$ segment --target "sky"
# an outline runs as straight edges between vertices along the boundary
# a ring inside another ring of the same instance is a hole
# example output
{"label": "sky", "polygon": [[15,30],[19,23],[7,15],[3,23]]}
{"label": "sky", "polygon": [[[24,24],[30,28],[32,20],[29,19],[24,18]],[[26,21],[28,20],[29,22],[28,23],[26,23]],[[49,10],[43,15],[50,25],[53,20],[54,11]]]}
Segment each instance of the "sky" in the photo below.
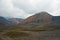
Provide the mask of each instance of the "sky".
{"label": "sky", "polygon": [[22,18],[26,18],[39,12],[44,11],[48,12],[52,15],[56,16],[60,16],[60,0],[0,0],[0,16],[11,17],[19,18],[17,17]]}

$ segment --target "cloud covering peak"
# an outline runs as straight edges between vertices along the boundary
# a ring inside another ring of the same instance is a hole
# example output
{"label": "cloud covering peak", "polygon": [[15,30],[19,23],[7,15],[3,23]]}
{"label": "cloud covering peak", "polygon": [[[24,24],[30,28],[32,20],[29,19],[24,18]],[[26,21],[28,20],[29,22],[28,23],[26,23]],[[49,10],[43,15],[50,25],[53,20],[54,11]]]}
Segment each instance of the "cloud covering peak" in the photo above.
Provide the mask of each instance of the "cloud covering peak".
{"label": "cloud covering peak", "polygon": [[55,15],[55,16],[60,15],[60,0],[0,0],[0,16],[15,17],[18,17],[25,18],[38,12],[45,11],[49,12],[50,14]]}

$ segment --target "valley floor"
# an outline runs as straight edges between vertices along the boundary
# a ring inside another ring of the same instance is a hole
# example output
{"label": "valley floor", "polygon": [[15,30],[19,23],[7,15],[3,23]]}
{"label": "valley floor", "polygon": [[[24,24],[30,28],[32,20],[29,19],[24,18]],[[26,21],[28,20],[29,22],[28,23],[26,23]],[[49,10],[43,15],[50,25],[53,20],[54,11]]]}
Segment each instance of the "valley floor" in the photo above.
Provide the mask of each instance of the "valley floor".
{"label": "valley floor", "polygon": [[[53,31],[17,31],[19,32],[14,31],[10,32],[12,31],[7,32],[9,31],[1,32],[0,35],[0,40],[60,40],[60,30],[55,30]],[[11,33],[12,33],[12,34],[11,35]]]}

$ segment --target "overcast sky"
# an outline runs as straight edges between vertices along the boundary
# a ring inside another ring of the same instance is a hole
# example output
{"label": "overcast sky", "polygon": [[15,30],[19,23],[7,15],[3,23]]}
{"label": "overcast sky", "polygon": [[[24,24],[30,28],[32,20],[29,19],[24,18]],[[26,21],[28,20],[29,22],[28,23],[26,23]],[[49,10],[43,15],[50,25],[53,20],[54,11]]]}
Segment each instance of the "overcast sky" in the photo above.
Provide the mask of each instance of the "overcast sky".
{"label": "overcast sky", "polygon": [[13,17],[28,18],[27,17],[39,12],[44,11],[46,11],[50,13],[50,14],[55,16],[60,15],[60,0],[0,0],[0,16]]}

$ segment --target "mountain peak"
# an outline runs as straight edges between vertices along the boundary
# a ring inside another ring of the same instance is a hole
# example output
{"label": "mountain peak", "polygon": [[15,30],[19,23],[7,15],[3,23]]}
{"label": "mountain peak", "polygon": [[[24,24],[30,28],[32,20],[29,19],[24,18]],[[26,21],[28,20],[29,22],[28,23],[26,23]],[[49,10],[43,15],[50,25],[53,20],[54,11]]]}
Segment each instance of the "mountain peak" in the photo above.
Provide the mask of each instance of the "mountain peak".
{"label": "mountain peak", "polygon": [[40,12],[34,15],[39,15],[44,16],[42,15],[47,16],[45,15],[53,16],[51,15],[47,12],[43,11],[41,12]]}

